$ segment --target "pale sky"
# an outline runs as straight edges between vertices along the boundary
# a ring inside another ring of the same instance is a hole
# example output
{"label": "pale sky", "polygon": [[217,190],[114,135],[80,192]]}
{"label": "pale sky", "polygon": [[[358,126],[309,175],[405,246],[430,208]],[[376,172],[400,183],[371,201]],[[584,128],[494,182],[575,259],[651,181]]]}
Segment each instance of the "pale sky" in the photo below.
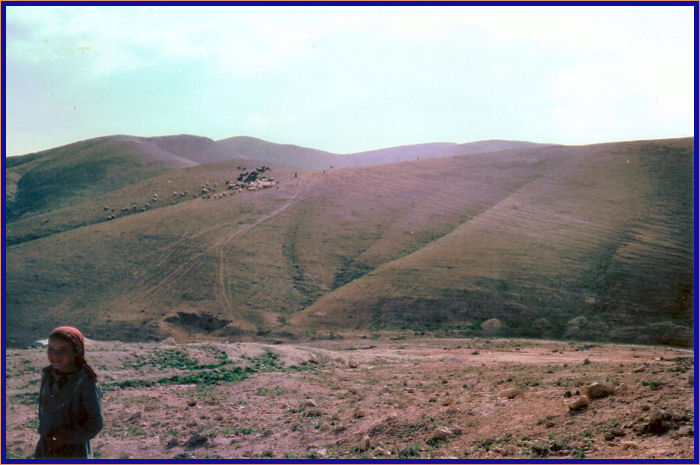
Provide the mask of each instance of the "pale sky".
{"label": "pale sky", "polygon": [[243,135],[341,153],[347,153],[422,142],[468,142],[487,139],[504,139],[571,144],[692,136],[694,129],[694,36],[692,6],[369,6],[6,6],[6,155],[24,154],[94,137],[115,134],[145,136],[192,134],[218,139]]}

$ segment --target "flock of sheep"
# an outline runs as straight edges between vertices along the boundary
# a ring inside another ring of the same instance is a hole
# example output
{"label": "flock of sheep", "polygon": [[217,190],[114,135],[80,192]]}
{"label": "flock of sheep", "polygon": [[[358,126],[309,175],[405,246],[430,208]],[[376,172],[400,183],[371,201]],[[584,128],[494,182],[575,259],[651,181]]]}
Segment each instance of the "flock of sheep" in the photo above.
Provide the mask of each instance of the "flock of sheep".
{"label": "flock of sheep", "polygon": [[[226,190],[222,192],[217,192],[218,184],[216,182],[211,185],[208,181],[202,185],[200,193],[202,199],[218,199],[233,195],[245,191],[256,191],[268,188],[275,187],[279,188],[279,181],[275,181],[275,177],[262,175],[267,171],[270,171],[270,167],[263,166],[251,172],[242,172],[238,177],[236,181],[226,180]],[[122,207],[118,213],[116,209],[109,206],[104,206],[104,211],[111,212],[107,218],[109,220],[117,218],[119,214],[127,214],[131,212],[141,212],[145,211],[158,201],[158,194],[154,193],[150,203],[144,203],[142,207],[134,203],[129,207]],[[181,192],[173,191],[172,195],[175,199],[188,196],[188,191],[185,190]],[[238,167],[239,170],[245,171],[246,167]],[[193,194],[192,198],[197,198],[198,194]]]}

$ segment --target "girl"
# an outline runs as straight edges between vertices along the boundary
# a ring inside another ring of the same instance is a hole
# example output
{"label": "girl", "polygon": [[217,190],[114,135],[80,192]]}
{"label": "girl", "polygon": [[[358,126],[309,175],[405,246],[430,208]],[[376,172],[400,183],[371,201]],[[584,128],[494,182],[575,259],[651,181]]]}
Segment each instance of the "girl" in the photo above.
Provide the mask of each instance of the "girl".
{"label": "girl", "polygon": [[102,429],[103,421],[101,403],[101,390],[97,382],[97,375],[84,359],[84,339],[79,329],[66,326],[54,329],[49,337],[47,354],[50,365],[43,370],[40,389],[39,410],[39,430],[40,438],[36,448],[35,458],[93,458],[89,441]]}

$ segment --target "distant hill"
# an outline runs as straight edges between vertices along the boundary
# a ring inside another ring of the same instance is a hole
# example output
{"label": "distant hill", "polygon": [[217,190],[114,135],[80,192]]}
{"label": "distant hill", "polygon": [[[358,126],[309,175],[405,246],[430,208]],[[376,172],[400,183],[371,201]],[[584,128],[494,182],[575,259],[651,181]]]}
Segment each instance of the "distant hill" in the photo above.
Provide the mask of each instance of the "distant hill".
{"label": "distant hill", "polygon": [[492,140],[464,144],[448,143],[433,143],[409,145],[348,154],[337,154],[286,144],[277,144],[249,137],[234,137],[216,142],[224,151],[255,160],[282,164],[289,167],[316,170],[380,165],[406,161],[412,161],[422,158],[440,158],[468,154],[493,152],[503,150],[543,146],[547,145],[528,142]]}
{"label": "distant hill", "polygon": [[[351,157],[244,138],[226,143],[190,136],[141,138],[111,136],[7,160],[7,207],[15,210],[6,227],[6,343],[18,346],[43,337],[55,325],[71,323],[84,328],[89,338],[143,340],[173,336],[182,341],[215,336],[228,339],[279,339],[323,337],[346,332],[399,331],[454,336],[499,335],[691,345],[693,336],[694,230],[693,139],[628,142],[572,147],[493,141],[474,144],[427,144],[357,154],[357,160],[376,160],[377,166],[301,170],[302,163],[326,163],[335,157]],[[273,187],[230,195],[230,184],[256,169],[274,179]],[[275,163],[256,158],[266,151],[278,157]]]}
{"label": "distant hill", "polygon": [[[194,161],[164,149],[158,145],[142,138],[127,136],[109,136],[75,143],[30,155],[7,158],[6,163],[6,205],[8,221],[13,221],[24,215],[45,212],[82,202],[164,172],[196,165]],[[174,138],[170,145],[176,146]]]}

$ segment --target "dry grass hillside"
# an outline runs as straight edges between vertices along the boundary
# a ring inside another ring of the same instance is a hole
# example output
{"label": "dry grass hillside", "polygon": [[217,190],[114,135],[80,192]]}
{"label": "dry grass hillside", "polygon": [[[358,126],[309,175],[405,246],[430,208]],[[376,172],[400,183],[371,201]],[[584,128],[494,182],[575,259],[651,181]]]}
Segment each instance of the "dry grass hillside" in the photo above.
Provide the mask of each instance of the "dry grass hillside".
{"label": "dry grass hillside", "polygon": [[[67,189],[50,195],[24,180],[36,154],[7,164],[6,175],[16,180],[17,192],[6,200],[24,213],[7,223],[6,342],[13,347],[41,338],[55,325],[70,322],[83,328],[90,338],[141,341],[173,336],[179,341],[217,338],[282,340],[324,338],[332,334],[402,330],[444,336],[515,336],[595,339],[688,346],[693,340],[693,140],[689,139],[621,143],[579,147],[539,146],[358,168],[303,171],[268,163],[274,187],[231,195],[227,183],[264,165],[250,154],[218,152],[217,143],[188,136],[139,140],[157,154],[168,154],[167,160],[188,160],[185,166],[160,165],[152,174],[135,166],[136,179],[126,177],[106,191],[91,186],[85,195]],[[35,208],[18,208],[20,198],[37,199]],[[104,164],[105,179],[118,176]]]}
{"label": "dry grass hillside", "polygon": [[[594,337],[602,334],[613,340],[689,344],[692,339],[693,222],[692,145],[685,140],[663,144],[615,144],[570,148],[549,148],[490,156],[477,162],[465,156],[448,160],[450,173],[440,172],[436,181],[426,176],[425,189],[413,187],[422,180],[410,179],[405,192],[387,192],[375,178],[360,189],[369,196],[408,197],[415,193],[414,202],[381,238],[354,260],[373,271],[324,296],[291,320],[300,326],[337,327],[390,327],[448,329],[456,331],[495,318],[504,326],[493,330],[539,337],[563,336]],[[426,232],[410,222],[437,229],[448,216],[447,227],[423,241],[413,253],[398,257],[383,253],[382,245],[410,242],[413,236]],[[433,189],[441,181],[456,188]],[[398,202],[377,202],[382,205]]]}

